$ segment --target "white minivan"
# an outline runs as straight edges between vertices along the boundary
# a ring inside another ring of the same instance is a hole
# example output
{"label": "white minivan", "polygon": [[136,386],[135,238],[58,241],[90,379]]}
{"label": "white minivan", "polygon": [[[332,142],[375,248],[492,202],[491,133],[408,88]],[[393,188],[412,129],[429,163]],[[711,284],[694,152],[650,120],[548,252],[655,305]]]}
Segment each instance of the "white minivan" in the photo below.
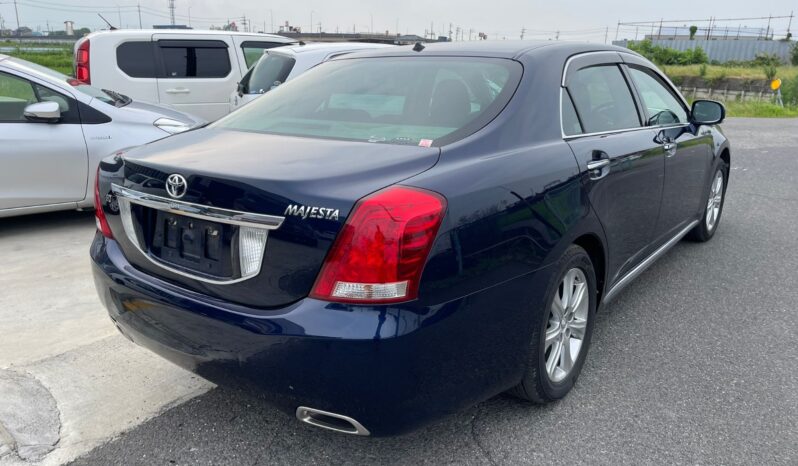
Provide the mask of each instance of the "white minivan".
{"label": "white minivan", "polygon": [[229,94],[249,68],[262,56],[265,49],[295,43],[292,39],[276,35],[226,31],[158,30],[121,30],[101,31],[89,34],[76,43],[74,61],[76,79],[96,87],[120,92],[136,100],[166,104],[208,120],[215,120],[229,112]]}

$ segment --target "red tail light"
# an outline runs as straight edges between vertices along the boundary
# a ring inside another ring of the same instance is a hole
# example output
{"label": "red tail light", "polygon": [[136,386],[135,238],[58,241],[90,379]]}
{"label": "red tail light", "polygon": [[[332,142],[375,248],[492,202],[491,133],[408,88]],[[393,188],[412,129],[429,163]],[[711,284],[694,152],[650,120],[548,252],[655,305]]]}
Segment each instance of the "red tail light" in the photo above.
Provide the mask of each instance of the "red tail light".
{"label": "red tail light", "polygon": [[416,299],[422,271],[446,210],[446,201],[444,197],[431,191],[407,187],[391,187],[368,196],[357,203],[333,245],[323,265],[310,296],[322,300],[353,303],[391,303]]}
{"label": "red tail light", "polygon": [[95,217],[97,228],[106,238],[113,238],[113,235],[107,221],[103,208],[103,204],[99,189],[99,168],[98,168],[95,180],[94,197]]}
{"label": "red tail light", "polygon": [[80,44],[75,54],[75,76],[77,80],[87,84],[91,84],[90,67],[90,43],[89,39],[85,39]]}

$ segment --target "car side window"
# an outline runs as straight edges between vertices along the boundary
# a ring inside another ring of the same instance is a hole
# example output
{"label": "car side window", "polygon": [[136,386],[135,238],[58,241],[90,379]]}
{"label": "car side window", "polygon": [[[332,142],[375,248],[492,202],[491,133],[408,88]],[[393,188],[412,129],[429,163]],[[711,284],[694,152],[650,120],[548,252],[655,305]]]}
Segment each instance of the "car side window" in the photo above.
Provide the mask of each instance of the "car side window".
{"label": "car side window", "polygon": [[232,71],[227,44],[221,41],[192,41],[170,40],[168,41],[159,41],[159,50],[162,60],[162,78],[224,78]]}
{"label": "car side window", "polygon": [[659,77],[649,70],[636,67],[629,67],[630,74],[640,95],[647,113],[646,119],[647,125],[651,126],[686,123],[688,122],[687,112],[678,99],[666,86]]}
{"label": "car side window", "polygon": [[0,72],[0,122],[10,122],[25,121],[24,111],[27,106],[38,101],[34,92],[32,84],[30,81],[8,74]]}
{"label": "car side window", "polygon": [[577,71],[569,79],[567,86],[585,133],[591,133],[627,129],[640,127],[640,122],[636,107],[629,86],[620,69],[616,64],[595,66],[584,68]]}

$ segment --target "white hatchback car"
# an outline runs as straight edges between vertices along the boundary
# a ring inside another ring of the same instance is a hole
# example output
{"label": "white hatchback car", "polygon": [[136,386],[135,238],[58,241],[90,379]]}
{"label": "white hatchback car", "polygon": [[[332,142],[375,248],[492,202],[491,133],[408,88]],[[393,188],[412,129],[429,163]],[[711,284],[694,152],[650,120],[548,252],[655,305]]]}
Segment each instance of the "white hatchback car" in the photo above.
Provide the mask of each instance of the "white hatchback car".
{"label": "white hatchback car", "polygon": [[203,120],[166,107],[134,101],[116,92],[98,89],[39,65],[0,54],[0,217],[50,211],[93,207],[93,188],[98,164],[100,159],[119,150],[148,143],[204,124]]}
{"label": "white hatchback car", "polygon": [[362,50],[393,47],[392,45],[371,43],[346,42],[320,43],[292,45],[265,50],[262,57],[253,65],[238,84],[237,88],[230,96],[229,104],[231,112],[237,109],[275,87],[303,73],[309,69],[323,62],[340,55]]}

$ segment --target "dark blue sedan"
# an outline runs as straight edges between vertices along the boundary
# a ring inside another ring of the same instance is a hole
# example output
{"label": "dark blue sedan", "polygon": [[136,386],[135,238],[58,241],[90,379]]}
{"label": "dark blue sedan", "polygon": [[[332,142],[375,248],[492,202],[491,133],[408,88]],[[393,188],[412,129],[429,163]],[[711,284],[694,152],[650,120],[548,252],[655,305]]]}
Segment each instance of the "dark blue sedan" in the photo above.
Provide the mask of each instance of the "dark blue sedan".
{"label": "dark blue sedan", "polygon": [[358,435],[396,435],[505,391],[542,404],[564,397],[574,385],[587,356],[596,311],[683,237],[706,242],[715,234],[721,217],[730,164],[730,146],[718,126],[726,112],[718,102],[695,101],[691,108],[669,80],[649,61],[625,49],[592,44],[497,42],[420,45],[349,55],[327,62],[213,124],[110,157],[101,164],[95,193],[98,231],[91,249],[97,290],[119,330],[135,342],[218,384],[243,386],[266,397],[310,425]]}

